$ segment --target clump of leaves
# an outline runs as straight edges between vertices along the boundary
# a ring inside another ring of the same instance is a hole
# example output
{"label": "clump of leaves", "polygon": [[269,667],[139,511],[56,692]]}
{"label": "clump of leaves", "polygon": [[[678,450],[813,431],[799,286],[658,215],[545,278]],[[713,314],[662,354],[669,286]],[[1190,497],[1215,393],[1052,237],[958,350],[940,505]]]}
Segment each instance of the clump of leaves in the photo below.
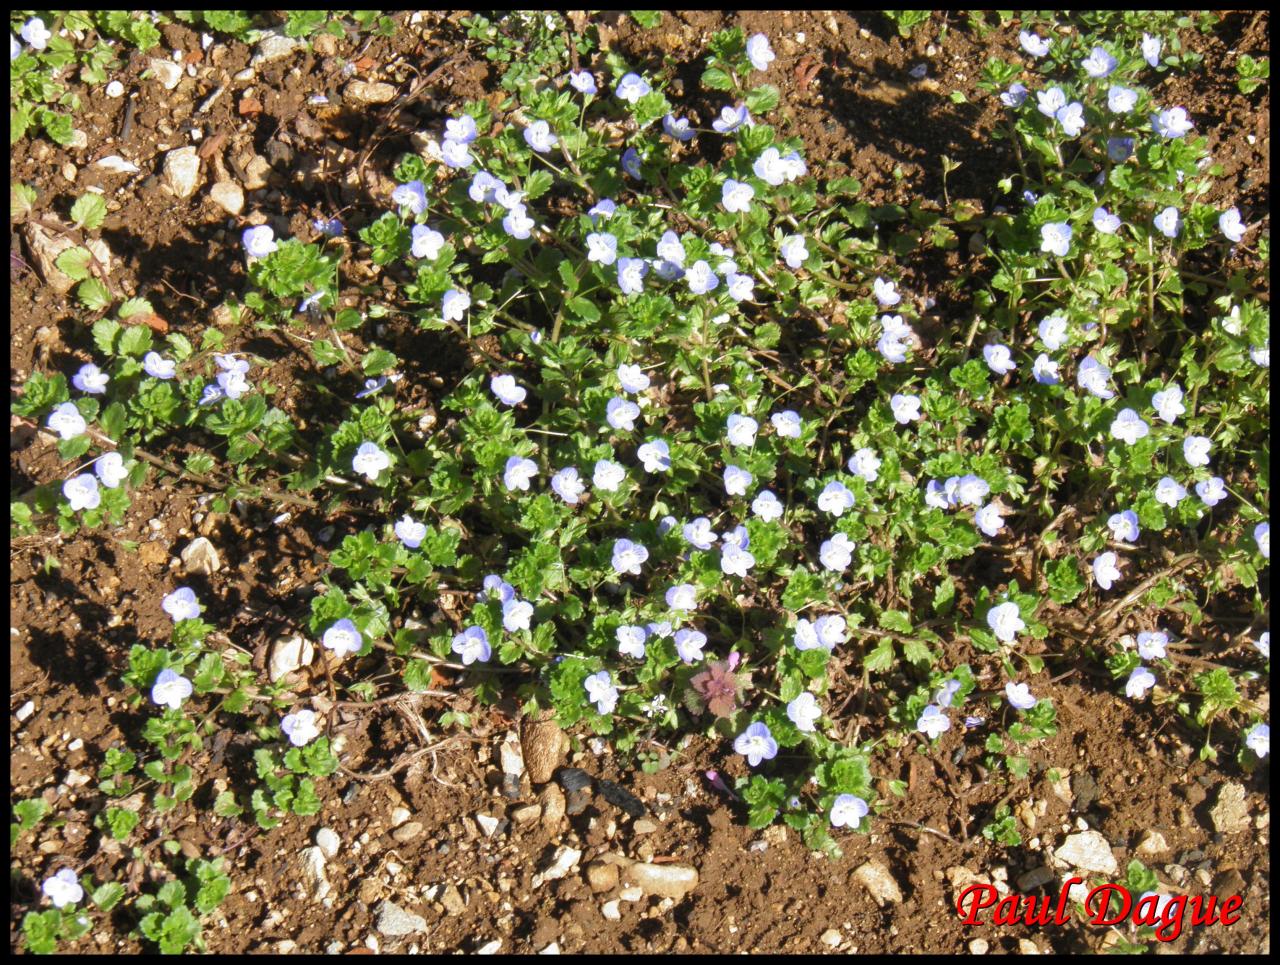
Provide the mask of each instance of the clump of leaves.
{"label": "clump of leaves", "polygon": [[718,717],[732,717],[750,685],[750,673],[734,674],[740,656],[735,652],[725,661],[711,661],[705,670],[691,678],[686,704],[692,713],[702,713],[705,709]]}

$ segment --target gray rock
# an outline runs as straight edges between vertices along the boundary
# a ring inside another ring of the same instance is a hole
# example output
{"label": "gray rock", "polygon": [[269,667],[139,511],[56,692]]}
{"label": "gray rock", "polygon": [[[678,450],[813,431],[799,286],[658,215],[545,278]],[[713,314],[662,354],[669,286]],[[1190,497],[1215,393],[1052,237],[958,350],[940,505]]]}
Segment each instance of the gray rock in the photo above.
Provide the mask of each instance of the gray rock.
{"label": "gray rock", "polygon": [[466,910],[466,904],[455,884],[451,884],[446,887],[441,896],[440,900],[446,912],[452,915],[460,915]]}
{"label": "gray rock", "polygon": [[1019,891],[1025,893],[1033,891],[1053,881],[1056,877],[1053,871],[1047,867],[1042,866],[1032,869],[1019,876],[1016,883]]}
{"label": "gray rock", "polygon": [[245,201],[244,192],[238,184],[230,181],[219,181],[210,188],[209,195],[211,200],[229,215],[238,216],[243,210]]}
{"label": "gray rock", "polygon": [[1228,782],[1222,786],[1215,804],[1211,810],[1210,815],[1215,831],[1224,834],[1240,833],[1249,830],[1251,824],[1247,805],[1245,788],[1240,783]]}
{"label": "gray rock", "polygon": [[493,955],[498,953],[502,945],[502,939],[498,938],[492,940],[477,948],[476,955]]}
{"label": "gray rock", "polygon": [[499,755],[500,763],[503,773],[518,778],[525,772],[525,766],[519,745],[511,741],[504,741],[499,747]]}
{"label": "gray rock", "polygon": [[137,173],[141,170],[137,165],[130,162],[118,155],[107,155],[94,162],[94,167],[99,167],[111,173],[120,174],[132,174]]}
{"label": "gray rock", "polygon": [[399,827],[409,820],[412,815],[408,808],[400,806],[393,809],[390,818],[391,827]]}
{"label": "gray rock", "polygon": [[860,866],[854,873],[855,878],[865,886],[880,907],[890,903],[894,904],[903,902],[903,897],[896,881],[883,864],[875,861],[869,861]]}
{"label": "gray rock", "polygon": [[1118,866],[1109,843],[1099,832],[1091,830],[1069,835],[1060,847],[1053,852],[1055,860],[1075,869],[1109,875],[1118,873]]}
{"label": "gray rock", "polygon": [[269,678],[272,683],[276,683],[287,674],[309,665],[314,658],[315,648],[311,642],[300,634],[285,638],[280,638],[274,643],[269,661]]}
{"label": "gray rock", "polygon": [[264,35],[257,45],[255,53],[250,62],[253,68],[288,56],[298,49],[305,46],[305,41],[299,38],[292,38],[273,32]]}
{"label": "gray rock", "polygon": [[1140,858],[1148,859],[1162,855],[1168,852],[1169,848],[1165,838],[1159,831],[1148,830],[1143,836],[1135,848],[1135,855]]}
{"label": "gray rock", "polygon": [[532,879],[532,886],[537,889],[545,882],[564,878],[578,863],[582,856],[582,851],[562,845],[557,851],[551,863],[542,871],[534,875]]}
{"label": "gray rock", "polygon": [[313,847],[304,848],[300,855],[302,863],[303,879],[313,899],[318,902],[322,901],[330,893],[331,887],[325,872],[326,860],[325,854],[320,847]]}
{"label": "gray rock", "polygon": [[422,916],[408,912],[388,900],[384,900],[379,906],[376,926],[379,933],[386,937],[398,937],[427,931],[427,923]]}
{"label": "gray rock", "polygon": [[353,104],[361,106],[370,106],[388,103],[396,97],[396,86],[383,82],[369,82],[354,80],[349,83],[344,91],[344,99]]}
{"label": "gray rock", "polygon": [[170,151],[165,156],[162,173],[165,183],[178,198],[189,198],[194,194],[200,183],[200,171],[201,161],[195,147],[185,147]]}
{"label": "gray rock", "polygon": [[221,567],[221,563],[218,553],[208,538],[201,536],[192,541],[180,554],[186,573],[210,576],[218,571]]}

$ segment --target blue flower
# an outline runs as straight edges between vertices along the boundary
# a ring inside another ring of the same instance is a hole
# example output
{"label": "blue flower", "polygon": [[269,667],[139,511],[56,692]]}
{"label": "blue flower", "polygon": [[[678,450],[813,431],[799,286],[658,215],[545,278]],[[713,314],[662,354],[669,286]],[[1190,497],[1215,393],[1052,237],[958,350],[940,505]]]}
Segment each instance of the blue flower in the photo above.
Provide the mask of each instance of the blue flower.
{"label": "blue flower", "polygon": [[1072,102],[1065,105],[1056,112],[1054,116],[1062,127],[1065,134],[1069,137],[1077,137],[1085,126],[1083,106],[1080,102]]}
{"label": "blue flower", "polygon": [[1117,554],[1111,550],[1099,555],[1091,564],[1092,572],[1095,580],[1102,589],[1109,590],[1115,581],[1120,580],[1122,575],[1117,565]]}
{"label": "blue flower", "polygon": [[1269,724],[1260,721],[1247,731],[1244,735],[1244,742],[1247,747],[1254,752],[1257,757],[1262,758],[1269,755]]}
{"label": "blue flower", "polygon": [[441,308],[441,315],[444,320],[460,321],[471,304],[470,296],[464,291],[455,288],[451,288],[442,295]]}
{"label": "blue flower", "polygon": [[1037,92],[1037,108],[1040,113],[1052,119],[1056,117],[1058,111],[1067,104],[1065,93],[1059,87],[1049,87],[1042,91]]}
{"label": "blue flower", "polygon": [[1141,44],[1141,52],[1143,57],[1149,65],[1154,68],[1159,66],[1159,60],[1163,45],[1162,39],[1148,34],[1144,32]]}
{"label": "blue flower", "polygon": [[634,294],[643,290],[643,280],[649,269],[648,264],[640,258],[619,257],[617,261],[617,274],[619,287],[623,294]]}
{"label": "blue flower", "polygon": [[1118,85],[1114,85],[1108,89],[1108,109],[1117,114],[1124,114],[1134,109],[1138,99],[1137,91]]}
{"label": "blue flower", "polygon": [[1091,355],[1081,362],[1077,374],[1077,384],[1097,397],[1105,399],[1113,398],[1116,393],[1107,386],[1112,371]]}
{"label": "blue flower", "polygon": [[698,295],[707,293],[715,289],[720,281],[706,261],[700,259],[691,266],[686,273],[685,278],[691,292]]}
{"label": "blue flower", "polygon": [[595,464],[592,483],[595,488],[605,491],[616,492],[625,477],[625,468],[619,464],[608,460],[598,460]]}
{"label": "blue flower", "polygon": [[608,220],[612,217],[616,210],[616,204],[612,199],[606,198],[601,198],[593,207],[588,210],[588,214],[594,226],[603,220]]}
{"label": "blue flower", "polygon": [[346,655],[356,653],[363,647],[363,638],[361,633],[354,623],[349,619],[344,618],[337,621],[326,630],[322,638],[322,645],[326,648],[332,650],[335,656],[340,659]]}
{"label": "blue flower", "polygon": [[1254,527],[1253,536],[1259,552],[1264,559],[1269,559],[1269,522],[1260,522]]}
{"label": "blue flower", "polygon": [[876,277],[873,282],[873,295],[882,307],[891,307],[901,302],[901,296],[897,291],[895,282],[886,280],[880,277]]}
{"label": "blue flower", "polygon": [[643,661],[646,652],[645,643],[648,634],[644,627],[636,626],[620,626],[616,631],[619,653]]}
{"label": "blue flower", "polygon": [[536,222],[528,216],[526,206],[522,204],[515,204],[502,220],[503,230],[512,238],[518,240],[527,240],[531,235],[532,231],[536,226]]}
{"label": "blue flower", "polygon": [[767,489],[760,492],[752,502],[752,512],[767,523],[773,521],[783,516],[783,506],[774,493]]}
{"label": "blue flower", "polygon": [[1003,375],[1017,368],[1016,363],[1012,361],[1011,353],[1008,347],[1000,344],[990,344],[983,347],[983,354],[989,368],[998,375]]}
{"label": "blue flower", "polygon": [[921,418],[921,401],[918,396],[911,394],[896,393],[891,397],[890,405],[893,416],[900,425],[904,425]]}
{"label": "blue flower", "polygon": [[618,242],[616,237],[610,233],[596,232],[588,234],[586,238],[588,255],[588,260],[606,266],[614,264],[617,258],[617,252]]}
{"label": "blue flower", "polygon": [[1215,476],[1195,484],[1195,491],[1205,505],[1212,508],[1228,496],[1224,481],[1221,477]]}
{"label": "blue flower", "polygon": [[1014,82],[1006,91],[1001,94],[999,98],[1002,104],[1007,107],[1013,109],[1020,108],[1028,96],[1028,89],[1020,82]]}
{"label": "blue flower", "polygon": [[621,397],[613,397],[606,405],[606,419],[612,428],[623,431],[631,431],[635,429],[634,420],[640,416],[640,408],[636,403]]}
{"label": "blue flower", "polygon": [[86,509],[95,509],[101,504],[101,495],[98,484],[98,480],[93,474],[83,473],[66,480],[62,487],[63,494],[73,511],[78,511]]}
{"label": "blue flower", "polygon": [[1015,602],[1007,601],[994,606],[988,611],[986,619],[988,626],[1000,642],[1012,642],[1016,637],[1017,633],[1025,629],[1025,622],[1021,619],[1019,607]]}
{"label": "blue flower", "polygon": [[689,120],[685,118],[678,118],[669,113],[663,117],[663,129],[666,134],[676,140],[682,142],[690,141],[696,136],[696,132],[692,128]]}
{"label": "blue flower", "polygon": [[88,394],[105,394],[107,385],[110,380],[110,376],[100,370],[95,363],[85,363],[72,378],[72,383],[75,388]]}
{"label": "blue flower", "polygon": [[1107,139],[1107,153],[1111,161],[1118,164],[1124,162],[1133,152],[1136,143],[1134,138],[1126,137],[1113,137]]}
{"label": "blue flower", "polygon": [[538,473],[537,465],[530,459],[513,455],[506,462],[504,472],[504,486],[509,491],[519,490],[528,492],[531,478]]}
{"label": "blue flower", "polygon": [[731,133],[745,124],[750,125],[751,121],[748,109],[744,104],[735,107],[728,105],[722,108],[718,118],[712,121],[712,128],[717,132],[723,134]]}
{"label": "blue flower", "polygon": [[559,143],[558,138],[551,130],[547,120],[536,120],[523,130],[523,137],[527,145],[537,153],[547,153]]}
{"label": "blue flower", "polygon": [[1120,411],[1110,427],[1110,436],[1119,439],[1132,446],[1139,439],[1146,437],[1150,431],[1148,424],[1131,408],[1126,407]]}
{"label": "blue flower", "polygon": [[722,188],[722,204],[726,211],[733,213],[747,213],[750,209],[750,203],[755,194],[754,189],[749,183],[737,181],[733,179],[727,179]]}
{"label": "blue flower", "polygon": [[1081,66],[1091,78],[1098,79],[1108,76],[1117,66],[1117,59],[1101,46],[1095,46],[1081,63]]}
{"label": "blue flower", "polygon": [[1041,251],[1048,252],[1060,257],[1065,257],[1068,253],[1073,232],[1071,226],[1065,222],[1058,223],[1046,223],[1041,228]]}
{"label": "blue flower", "polygon": [[789,171],[789,166],[783,159],[777,147],[770,146],[765,149],[752,165],[753,173],[772,186],[779,186],[786,181]]}
{"label": "blue flower", "polygon": [[1140,534],[1140,529],[1137,514],[1132,510],[1125,510],[1109,517],[1107,524],[1115,540],[1125,542],[1136,542]]}
{"label": "blue flower", "polygon": [[633,394],[637,394],[648,389],[651,383],[650,377],[644,372],[638,364],[620,364],[617,370],[617,375],[623,391]]}
{"label": "blue flower", "polygon": [[648,82],[636,73],[627,73],[619,81],[615,89],[615,93],[619,98],[632,104],[651,92],[652,88]]}
{"label": "blue flower", "polygon": [[1049,358],[1047,354],[1040,352],[1033,365],[1033,376],[1039,384],[1060,384],[1060,379],[1057,362]]}
{"label": "blue flower", "polygon": [[855,451],[848,461],[847,467],[850,473],[860,477],[869,483],[877,481],[878,477],[878,470],[883,463],[873,449],[862,447]]}
{"label": "blue flower", "polygon": [[478,172],[473,176],[468,191],[469,197],[477,203],[491,203],[495,201],[497,191],[505,187],[502,181],[484,170]]}
{"label": "blue flower", "polygon": [[1050,49],[1050,41],[1042,38],[1032,31],[1022,30],[1019,34],[1019,42],[1023,50],[1034,58],[1044,57]]}
{"label": "blue flower", "polygon": [[513,597],[503,603],[502,611],[503,615],[503,628],[510,633],[530,629],[534,608],[533,604]]}
{"label": "blue flower", "polygon": [[441,143],[441,158],[448,167],[455,169],[464,168],[471,165],[474,160],[470,154],[466,143],[447,138]]}
{"label": "blue flower", "polygon": [[144,356],[143,365],[144,372],[153,377],[164,380],[174,378],[176,374],[176,364],[173,360],[162,357],[156,351],[150,351]]}
{"label": "blue flower", "polygon": [[1036,698],[1032,695],[1027,684],[1008,682],[1005,687],[1006,698],[1012,707],[1019,710],[1028,710],[1035,706],[1037,702]]}
{"label": "blue flower", "polygon": [[855,501],[853,493],[842,483],[838,481],[832,481],[827,484],[819,495],[817,501],[818,508],[822,511],[838,517],[842,516],[845,511],[853,507]]}
{"label": "blue flower", "polygon": [[749,275],[730,272],[725,278],[727,294],[736,302],[749,301],[754,297],[754,278]]}
{"label": "blue flower", "polygon": [[755,70],[760,71],[767,70],[771,62],[775,59],[775,55],[771,48],[767,37],[761,32],[753,35],[747,40],[746,51],[748,58]]}
{"label": "blue flower", "polygon": [[598,88],[593,74],[588,71],[571,71],[569,75],[569,82],[572,87],[580,93],[587,95],[593,95],[598,93]]}
{"label": "blue flower", "polygon": [[603,670],[584,678],[584,687],[591,702],[595,703],[597,712],[602,715],[611,713],[617,705],[619,693],[615,685],[611,681],[608,671]]}
{"label": "blue flower", "polygon": [[696,548],[702,550],[710,550],[719,537],[711,528],[710,520],[704,516],[700,516],[682,527],[682,533],[687,542]]}
{"label": "blue flower", "polygon": [[274,240],[274,233],[271,227],[266,224],[246,229],[242,234],[242,242],[247,255],[251,258],[263,258],[277,250],[278,245]]}
{"label": "blue flower", "polygon": [[412,230],[412,236],[411,253],[413,257],[430,260],[436,260],[445,242],[444,236],[440,232],[423,225],[415,225]]}
{"label": "blue flower", "polygon": [[822,716],[822,712],[818,705],[815,697],[810,691],[804,691],[787,704],[786,711],[788,719],[802,732],[816,732],[816,721]]}
{"label": "blue flower", "polygon": [[585,490],[585,484],[580,478],[578,470],[574,467],[565,467],[553,475],[550,481],[551,488],[568,504],[575,505]]}
{"label": "blue flower", "polygon": [[845,533],[836,533],[828,540],[823,542],[820,547],[819,559],[825,569],[837,572],[844,572],[852,562],[852,551],[856,546]]}
{"label": "blue flower", "polygon": [[1166,138],[1172,139],[1181,138],[1191,131],[1194,126],[1184,107],[1176,107],[1159,112],[1151,117],[1152,127],[1155,132]]}
{"label": "blue flower", "polygon": [[641,461],[646,472],[653,473],[670,471],[671,462],[668,444],[662,438],[646,442],[637,448],[637,456]]}
{"label": "blue flower", "polygon": [[407,514],[395,523],[394,530],[396,537],[409,549],[417,549],[427,534],[427,528],[425,524],[412,518]]}
{"label": "blue flower", "polygon": [[427,210],[428,204],[424,186],[422,180],[414,180],[408,183],[397,186],[392,193],[391,198],[394,203],[402,207],[407,207],[414,216],[419,215]]}
{"label": "blue flower", "polygon": [[727,419],[725,439],[730,445],[741,447],[749,447],[754,445],[759,425],[755,419],[738,413],[733,413]]}
{"label": "blue flower", "polygon": [[773,414],[770,418],[771,423],[780,438],[800,438],[802,430],[802,420],[798,413],[789,409]]}
{"label": "blue flower", "polygon": [[1140,657],[1145,660],[1167,659],[1167,654],[1166,648],[1169,641],[1169,635],[1161,630],[1138,632],[1136,639],[1136,646]]}
{"label": "blue flower", "polygon": [[390,465],[390,456],[375,443],[370,441],[364,441],[358,448],[352,460],[353,471],[363,475],[370,481],[375,480],[381,472]]}
{"label": "blue flower", "polygon": [[663,234],[656,246],[656,254],[661,259],[679,266],[683,266],[686,255],[681,238],[677,233],[671,230],[667,230]]}
{"label": "blue flower", "polygon": [[930,740],[934,740],[942,733],[950,729],[950,721],[939,707],[933,704],[929,704],[924,709],[916,724],[917,730],[925,734]]}
{"label": "blue flower", "polygon": [[869,808],[866,802],[861,798],[849,793],[842,793],[836,797],[832,804],[829,817],[831,825],[835,827],[847,827],[857,829],[869,812]]}
{"label": "blue flower", "polygon": [[1178,236],[1182,223],[1181,214],[1175,206],[1168,206],[1155,216],[1153,223],[1157,230],[1168,238],[1173,239]]}
{"label": "blue flower", "polygon": [[1210,461],[1209,454],[1212,447],[1212,442],[1208,437],[1196,435],[1189,435],[1184,439],[1183,446],[1184,459],[1193,467],[1200,467],[1207,466]]}
{"label": "blue flower", "polygon": [[1218,221],[1219,229],[1227,239],[1233,243],[1240,243],[1248,227],[1243,224],[1238,207],[1232,206],[1220,215]]}
{"label": "blue flower", "polygon": [[1146,668],[1140,665],[1132,670],[1126,682],[1125,693],[1131,699],[1141,699],[1156,682],[1155,676]]}
{"label": "blue flower", "polygon": [[1097,207],[1092,216],[1092,222],[1096,230],[1104,234],[1113,235],[1118,231],[1122,223],[1119,217],[1107,211],[1106,207]]}
{"label": "blue flower", "polygon": [[469,144],[477,138],[478,134],[477,124],[474,117],[468,114],[463,114],[458,119],[446,119],[444,138],[464,144]]}
{"label": "blue flower", "polygon": [[165,668],[160,671],[154,681],[151,693],[151,699],[155,704],[168,707],[173,710],[179,709],[183,701],[193,693],[193,685],[191,681],[170,668]]}
{"label": "blue flower", "polygon": [[682,629],[676,631],[674,639],[676,650],[682,662],[686,664],[691,664],[703,659],[703,649],[707,642],[707,637],[702,632],[691,629]]}
{"label": "blue flower", "polygon": [[1004,519],[1000,513],[1000,507],[995,503],[988,503],[975,512],[975,522],[978,528],[988,537],[996,537],[1004,527]]}
{"label": "blue flower", "polygon": [[118,451],[109,451],[98,458],[94,463],[94,470],[95,474],[107,488],[117,488],[128,475],[128,471],[125,467],[123,457]]}
{"label": "blue flower", "polygon": [[665,602],[670,610],[681,611],[691,611],[696,609],[696,586],[686,583],[672,586],[665,592]]}
{"label": "blue flower", "polygon": [[733,465],[728,465],[724,471],[723,477],[726,493],[731,496],[744,496],[753,480],[753,476],[749,471]]}
{"label": "blue flower", "polygon": [[612,552],[611,564],[614,571],[620,575],[630,574],[635,575],[640,575],[642,564],[648,559],[649,553],[646,547],[628,539],[622,538],[615,541]]}
{"label": "blue flower", "polygon": [[790,235],[783,239],[780,249],[780,253],[788,266],[793,269],[800,269],[808,255],[804,237],[800,235]]}
{"label": "blue flower", "polygon": [[451,651],[460,656],[464,665],[469,665],[477,661],[486,662],[491,658],[491,647],[486,633],[481,626],[471,626],[455,636],[452,642]]}
{"label": "blue flower", "polygon": [[1188,494],[1186,489],[1169,476],[1164,476],[1157,483],[1154,492],[1155,497],[1158,502],[1171,508],[1175,507]]}
{"label": "blue flower", "polygon": [[750,766],[756,767],[764,760],[774,759],[779,748],[766,724],[762,722],[753,722],[734,740],[735,752],[746,757]]}

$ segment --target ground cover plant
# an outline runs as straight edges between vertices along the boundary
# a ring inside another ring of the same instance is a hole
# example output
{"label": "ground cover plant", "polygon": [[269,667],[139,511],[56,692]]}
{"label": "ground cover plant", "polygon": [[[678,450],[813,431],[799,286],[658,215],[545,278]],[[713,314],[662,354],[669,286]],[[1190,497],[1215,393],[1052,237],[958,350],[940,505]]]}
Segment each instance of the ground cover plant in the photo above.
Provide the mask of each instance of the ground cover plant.
{"label": "ground cover plant", "polygon": [[[974,65],[972,97],[990,101],[991,183],[953,199],[947,179],[960,165],[943,155],[938,198],[873,199],[861,179],[817,163],[787,113],[779,37],[722,23],[683,72],[630,55],[582,17],[540,13],[458,20],[457,38],[492,66],[493,91],[449,105],[388,160],[386,180],[350,205],[316,205],[307,218],[242,220],[229,235],[242,281],[222,291],[218,325],[181,324],[150,295],[116,285],[89,239],[108,222],[109,200],[92,190],[51,198],[16,178],[10,216],[70,238],[57,256],[77,351],[33,366],[13,392],[14,424],[56,443],[56,462],[13,495],[14,540],[91,540],[120,528],[152,491],[180,480],[197,488],[210,515],[261,512],[281,525],[305,513],[323,550],[295,622],[300,673],[275,673],[213,605],[212,568],[168,572],[150,589],[168,633],[133,639],[112,672],[130,733],[95,759],[94,837],[153,869],[147,886],[67,865],[47,868],[15,941],[31,951],[68,950],[97,927],[169,952],[206,947],[203,923],[237,886],[221,855],[140,833],[177,812],[252,834],[306,821],[360,777],[343,759],[336,719],[417,696],[441,699],[431,729],[465,736],[494,707],[556,723],[642,773],[676,768],[699,739],[712,749],[697,782],[750,830],[782,825],[828,863],[901,825],[918,761],[971,758],[998,795],[962,835],[1017,849],[1031,826],[1011,805],[1030,780],[1060,781],[1058,680],[1084,674],[1097,694],[1181,735],[1204,767],[1252,779],[1269,754],[1269,224],[1263,209],[1219,190],[1225,170],[1192,112],[1158,85],[1205,69],[1189,44],[1218,21],[1110,14],[973,18],[971,33],[1003,30],[1012,43]],[[70,145],[77,100],[55,86],[71,64],[98,85],[121,54],[97,34],[144,52],[159,42],[149,21],[68,15],[56,45],[44,19],[25,11],[12,20],[14,141],[35,128]],[[395,32],[373,17],[291,15],[276,33],[294,39],[323,34],[359,45]],[[916,258],[972,255],[946,305],[912,286]],[[271,23],[214,11],[175,18],[230,42],[258,42]],[[42,795],[15,801],[10,845],[58,815]],[[1267,91],[1266,57],[1237,60],[1229,81],[1244,96]],[[1090,879],[1170,892],[1138,859]],[[937,25],[919,12],[891,12],[878,26],[903,38]],[[207,782],[202,767],[232,740],[243,751],[228,780]],[[1152,920],[1112,939],[1112,947],[1142,949],[1159,940]],[[635,36],[664,29],[664,14],[632,13]]]}

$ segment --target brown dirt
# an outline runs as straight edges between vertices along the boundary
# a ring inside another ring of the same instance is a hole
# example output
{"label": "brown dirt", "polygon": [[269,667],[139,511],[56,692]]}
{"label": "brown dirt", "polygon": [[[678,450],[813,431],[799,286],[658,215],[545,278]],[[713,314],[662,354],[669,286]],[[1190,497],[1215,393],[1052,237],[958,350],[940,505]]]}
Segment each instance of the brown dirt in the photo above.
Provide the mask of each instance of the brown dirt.
{"label": "brown dirt", "polygon": [[[710,766],[735,775],[743,764],[720,743],[698,737],[656,775],[630,771],[580,745],[576,761],[595,775],[615,777],[647,801],[659,829],[645,834],[599,797],[565,829],[513,826],[485,838],[472,816],[504,817],[513,806],[493,788],[496,746],[513,722],[509,708],[474,708],[476,726],[389,781],[363,782],[336,777],[323,785],[324,810],[267,832],[184,805],[147,819],[131,839],[149,848],[175,837],[189,854],[226,853],[235,889],[204,929],[211,953],[363,947],[383,897],[427,919],[425,936],[381,940],[383,950],[471,951],[500,936],[503,951],[532,952],[556,942],[563,951],[827,951],[819,936],[834,927],[843,952],[964,952],[975,937],[1010,952],[1024,939],[1058,952],[1098,949],[1103,930],[964,927],[954,913],[951,867],[1015,879],[1044,860],[1034,843],[1007,849],[980,836],[997,802],[1044,804],[1027,838],[1047,848],[1083,819],[1115,845],[1122,864],[1147,829],[1163,832],[1170,849],[1155,866],[1182,865],[1196,894],[1234,871],[1244,878],[1245,920],[1235,928],[1192,932],[1171,946],[1179,951],[1259,951],[1269,944],[1268,774],[1200,763],[1178,729],[1123,701],[1081,661],[1051,689],[1061,732],[1031,749],[1032,778],[1004,784],[982,766],[981,738],[951,730],[929,756],[882,747],[873,770],[908,782],[909,791],[868,836],[843,835],[841,860],[815,858],[790,832],[752,832],[741,807],[710,788],[701,775]],[[181,142],[197,105],[249,61],[243,44],[219,44],[173,94],[138,78],[145,64],[133,62],[119,79],[139,95],[131,135],[119,142],[126,100],[88,93],[81,125],[91,136],[83,152],[27,139],[13,150],[10,176],[39,190],[38,210],[64,211],[88,186],[102,186],[114,210],[102,234],[121,261],[111,279],[126,292],[147,296],[175,329],[195,338],[210,323],[226,326],[229,342],[265,357],[284,404],[320,419],[332,404],[290,360],[300,348],[279,334],[235,331],[211,310],[245,282],[238,235],[266,219],[281,233],[310,237],[312,216],[342,214],[351,232],[377,213],[392,162],[408,147],[408,133],[493,90],[491,69],[452,18],[428,15],[419,26],[364,45],[340,40],[332,57],[304,53],[265,68],[254,85],[263,111],[241,116],[242,89],[228,90],[198,122],[231,168],[256,152],[275,160],[270,186],[252,194],[241,219],[229,219],[200,191],[187,203],[161,193],[154,171],[164,150]],[[170,481],[141,489],[122,526],[65,540],[53,534],[20,539],[11,549],[11,712],[32,699],[36,714],[10,729],[12,799],[43,795],[64,822],[23,836],[11,856],[11,948],[45,875],[66,864],[118,881],[143,868],[91,824],[104,801],[91,787],[67,788],[69,769],[94,773],[108,747],[137,738],[143,717],[124,705],[120,676],[132,644],[167,640],[171,624],[159,605],[179,550],[196,531],[211,535],[224,558],[223,572],[195,586],[210,622],[250,652],[304,622],[311,590],[326,568],[315,534],[328,520],[306,511],[276,525],[269,507],[208,516],[197,486]],[[985,57],[1016,50],[1016,23],[978,39],[957,18],[940,41],[938,17],[905,42],[879,14],[757,12],[668,14],[656,33],[639,33],[629,18],[612,18],[613,43],[633,64],[660,65],[694,91],[707,35],[731,23],[769,34],[778,57],[768,78],[782,90],[782,133],[803,135],[811,167],[857,176],[874,204],[941,197],[943,154],[961,164],[946,182],[952,197],[989,198],[1009,160],[986,142],[997,115],[976,85]],[[1159,95],[1187,105],[1227,173],[1213,200],[1230,198],[1258,218],[1269,206],[1269,90],[1241,96],[1225,68],[1187,82],[1171,75]],[[699,886],[679,903],[621,901],[618,921],[602,918],[601,902],[578,873],[534,889],[531,877],[563,843],[584,850],[583,865],[604,850],[671,858],[699,869]],[[71,303],[20,272],[11,289],[11,385],[35,369],[71,371],[92,356],[87,322]],[[397,56],[426,70],[447,62],[425,97],[403,116],[307,105],[315,92],[339,101],[341,63],[359,53],[376,63],[363,77],[406,80]],[[420,743],[414,713],[431,726],[442,706],[429,699],[405,715],[385,706],[342,721],[347,767],[367,773],[387,768]],[[329,866],[333,903],[299,899],[299,854],[322,824],[339,832],[344,848]],[[1267,19],[1233,13],[1212,38],[1188,38],[1212,62],[1233,64],[1232,50],[1268,54]],[[59,476],[52,445],[20,430],[11,441],[11,493]],[[1207,813],[1225,780],[1244,782],[1257,834],[1216,836]],[[406,332],[397,354],[421,359],[412,403],[429,401],[465,364],[459,353],[411,348]],[[948,280],[966,272],[968,255],[936,251],[912,261],[907,287],[946,302]],[[234,739],[202,761],[200,803],[249,767]],[[902,887],[903,903],[879,909],[852,872],[869,859],[881,862]],[[138,952],[140,942],[103,934],[78,941],[72,951]],[[91,160],[123,152],[144,170],[133,177],[103,176]],[[423,831],[404,843],[391,838],[390,813],[407,806]],[[198,52],[198,34],[170,26],[164,46]],[[1045,771],[1069,771],[1075,794],[1065,801],[1049,787]],[[373,138],[362,186],[340,181]],[[338,519],[334,545],[361,521]],[[929,63],[928,83],[906,73],[919,62]]]}

